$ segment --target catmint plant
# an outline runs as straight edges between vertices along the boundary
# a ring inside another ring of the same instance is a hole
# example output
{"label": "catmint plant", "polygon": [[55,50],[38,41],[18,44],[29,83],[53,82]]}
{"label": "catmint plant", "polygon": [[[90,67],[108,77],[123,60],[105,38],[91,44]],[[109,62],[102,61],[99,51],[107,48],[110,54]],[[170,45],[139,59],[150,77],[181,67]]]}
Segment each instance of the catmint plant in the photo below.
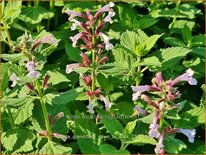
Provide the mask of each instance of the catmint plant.
{"label": "catmint plant", "polygon": [[[178,110],[180,107],[180,105],[175,103],[175,100],[181,97],[181,93],[177,89],[176,85],[182,82],[187,82],[191,85],[197,85],[197,81],[193,76],[194,72],[192,69],[188,69],[185,73],[172,80],[172,79],[166,81],[164,80],[161,72],[158,72],[152,80],[152,85],[148,85],[132,86],[133,94],[133,98],[132,96],[133,101],[140,99],[146,102],[152,107],[153,107],[154,117],[152,123],[151,125],[150,123],[148,135],[159,140],[158,141],[154,150],[156,154],[163,154],[165,153],[164,144],[164,139],[165,135],[169,134],[178,133],[182,133],[188,137],[188,141],[193,144],[195,135],[196,134],[195,129],[191,130],[182,128],[176,128],[168,127],[168,124],[166,123],[164,118],[168,111],[172,109],[174,109]],[[146,115],[150,114],[150,113],[142,109],[138,106],[135,106],[135,110],[144,115]],[[158,99],[155,101],[148,96],[147,97],[146,92],[157,95]]]}
{"label": "catmint plant", "polygon": [[93,100],[97,98],[104,102],[106,110],[109,110],[113,104],[103,95],[103,91],[101,88],[97,88],[96,84],[96,80],[98,75],[98,67],[107,62],[108,58],[107,56],[103,56],[104,50],[108,51],[112,50],[113,46],[110,42],[109,38],[106,34],[102,32],[103,29],[107,23],[113,23],[112,17],[114,17],[115,13],[112,8],[113,8],[115,3],[111,2],[107,5],[106,5],[93,14],[90,10],[87,10],[86,13],[77,12],[69,9],[65,11],[69,16],[69,21],[72,22],[71,30],[74,31],[79,27],[78,32],[75,36],[71,36],[70,38],[72,42],[72,47],[76,47],[79,41],[82,40],[79,46],[82,51],[86,51],[91,52],[91,60],[85,52],[81,52],[82,62],[74,64],[68,64],[66,67],[66,73],[70,73],[76,69],[74,68],[84,67],[89,69],[89,71],[83,74],[80,74],[80,77],[85,87],[87,98],[88,96],[89,103],[87,107],[89,113],[95,113],[94,109]]}
{"label": "catmint plant", "polygon": [[[50,77],[48,74],[42,75],[42,74],[37,68],[40,64],[40,63],[36,54],[38,54],[39,49],[40,45],[45,44],[45,43],[53,45],[53,44],[57,44],[58,42],[54,37],[53,35],[49,34],[44,36],[37,40],[33,39],[32,35],[25,32],[21,39],[16,45],[14,48],[15,51],[22,52],[26,57],[25,64],[24,68],[26,69],[26,75],[30,82],[27,82],[26,85],[29,90],[30,95],[36,95],[36,96],[40,102],[44,119],[46,128],[45,130],[38,132],[39,136],[44,136],[48,138],[48,141],[51,141],[53,136],[54,137],[64,140],[62,141],[66,141],[67,137],[68,136],[62,135],[60,134],[52,131],[52,128],[60,118],[64,117],[64,113],[62,112],[58,113],[54,118],[52,121],[50,114],[49,116],[46,105],[46,102],[44,98],[45,92],[49,87],[49,82],[48,82]],[[15,87],[15,85],[17,85],[19,80],[22,80],[14,73],[13,72],[9,79],[13,82],[12,83],[11,87]],[[41,82],[42,77],[43,77],[43,81]]]}

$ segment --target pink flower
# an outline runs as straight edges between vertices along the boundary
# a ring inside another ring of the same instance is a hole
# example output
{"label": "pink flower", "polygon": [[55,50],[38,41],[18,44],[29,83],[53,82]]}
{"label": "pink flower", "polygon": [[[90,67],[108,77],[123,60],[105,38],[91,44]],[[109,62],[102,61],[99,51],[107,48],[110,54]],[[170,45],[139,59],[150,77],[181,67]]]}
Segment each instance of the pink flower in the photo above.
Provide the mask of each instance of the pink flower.
{"label": "pink flower", "polygon": [[64,12],[67,13],[70,17],[69,18],[70,22],[73,18],[74,17],[81,17],[87,19],[87,17],[83,14],[82,13],[71,10],[70,11],[69,9]]}
{"label": "pink flower", "polygon": [[44,43],[53,44],[57,44],[57,41],[52,34],[48,34],[50,35],[47,35],[40,39],[39,42]]}
{"label": "pink flower", "polygon": [[105,33],[100,32],[99,35],[103,38],[105,45],[105,49],[108,51],[113,49],[113,45],[109,42],[109,37],[104,34]]}
{"label": "pink flower", "polygon": [[115,12],[111,11],[109,11],[108,15],[102,20],[105,22],[110,22],[111,25],[113,22],[113,20],[111,18],[115,16]]}
{"label": "pink flower", "polygon": [[31,71],[27,74],[29,78],[37,78],[41,75],[39,71],[33,70]]}
{"label": "pink flower", "polygon": [[12,83],[11,87],[15,87],[19,80],[20,80],[14,72],[10,77],[10,80],[14,83]]}
{"label": "pink flower", "polygon": [[150,136],[154,138],[158,138],[160,135],[159,130],[158,132],[159,124],[158,125],[159,117],[159,112],[156,111],[155,114],[153,121],[152,125],[151,123],[150,125],[149,129],[150,128],[149,134],[148,132],[149,136]]}
{"label": "pink flower", "polygon": [[165,133],[161,134],[158,142],[156,145],[155,149],[154,150],[156,154],[164,154],[164,148],[163,150],[164,146],[163,143],[164,138],[164,134]]}
{"label": "pink flower", "polygon": [[171,82],[172,87],[173,86],[180,82],[185,81],[186,81],[191,85],[197,85],[197,80],[196,79],[192,77],[194,73],[195,72],[191,69],[189,69],[186,71],[187,72],[183,74],[177,77],[177,78],[172,81]]}
{"label": "pink flower", "polygon": [[70,64],[66,66],[66,73],[68,74],[74,71],[75,68],[78,68],[82,65],[80,63],[76,63],[74,64]]}
{"label": "pink flower", "polygon": [[111,2],[107,5],[106,5],[97,11],[95,15],[94,14],[94,18],[98,18],[99,16],[105,12],[111,11],[109,10],[113,7],[114,7],[115,4],[112,2]]}
{"label": "pink flower", "polygon": [[107,109],[108,111],[111,107],[112,105],[111,101],[110,103],[108,99],[107,99],[102,95],[99,96],[100,100],[102,100],[105,104],[106,111]]}
{"label": "pink flower", "polygon": [[137,100],[140,95],[144,92],[149,90],[151,88],[147,85],[143,86],[131,86],[132,88],[133,93],[134,91],[133,96],[132,100],[134,101]]}
{"label": "pink flower", "polygon": [[82,36],[82,32],[79,33],[74,36],[69,38],[72,40],[72,46],[75,47],[76,47],[77,42]]}
{"label": "pink flower", "polygon": [[82,24],[78,21],[74,19],[73,19],[69,21],[73,22],[72,27],[71,25],[71,29],[72,31],[76,30],[76,27],[81,25]]}
{"label": "pink flower", "polygon": [[28,61],[26,65],[26,67],[28,71],[32,71],[35,70],[36,64],[34,61]]}
{"label": "pink flower", "polygon": [[195,133],[196,135],[196,130],[194,129],[192,130],[180,128],[179,131],[188,137],[188,141],[191,143],[194,143]]}

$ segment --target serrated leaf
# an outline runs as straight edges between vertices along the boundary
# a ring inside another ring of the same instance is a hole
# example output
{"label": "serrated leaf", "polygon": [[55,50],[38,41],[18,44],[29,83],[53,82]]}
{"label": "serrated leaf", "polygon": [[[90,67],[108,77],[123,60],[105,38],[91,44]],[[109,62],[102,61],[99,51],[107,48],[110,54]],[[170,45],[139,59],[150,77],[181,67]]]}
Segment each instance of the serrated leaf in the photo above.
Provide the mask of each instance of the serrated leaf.
{"label": "serrated leaf", "polygon": [[167,135],[166,135],[164,139],[164,148],[166,152],[171,153],[178,154],[183,148],[187,148],[187,147],[183,142],[179,140],[174,138],[174,137]]}
{"label": "serrated leaf", "polygon": [[184,112],[180,114],[181,119],[177,121],[174,122],[174,125],[177,129],[178,127],[180,128],[184,128],[193,129],[200,125],[200,124],[204,124],[205,122],[205,114],[204,107],[196,107],[188,111]]}
{"label": "serrated leaf", "polygon": [[7,23],[8,24],[12,24],[14,20],[15,19],[20,16],[22,5],[22,1],[8,1],[8,3],[7,3],[5,8],[4,9],[3,18],[3,22]]}
{"label": "serrated leaf", "polygon": [[48,73],[50,77],[48,82],[51,83],[53,84],[51,85],[55,85],[58,84],[62,82],[70,82],[70,80],[66,77],[67,76],[58,71],[47,71],[47,73]]}
{"label": "serrated leaf", "polygon": [[71,154],[72,150],[72,148],[68,147],[66,147],[58,143],[51,141],[48,142],[43,146],[39,152],[41,154]]}
{"label": "serrated leaf", "polygon": [[117,104],[118,110],[118,114],[123,115],[132,116],[134,112],[134,105],[132,103],[125,101],[121,101]]}
{"label": "serrated leaf", "polygon": [[101,153],[102,154],[130,154],[129,151],[125,150],[117,150],[114,146],[107,144],[103,144],[99,146],[99,150]]}
{"label": "serrated leaf", "polygon": [[17,135],[13,130],[9,130],[7,131],[2,133],[2,138],[1,138],[4,149],[5,148],[9,151],[11,151],[13,148],[17,140]]}
{"label": "serrated leaf", "polygon": [[32,103],[31,102],[35,99],[35,97],[31,97],[27,96],[18,98],[11,98],[6,96],[1,99],[1,104],[7,106],[7,105],[11,107],[15,107],[15,108],[23,105],[27,103],[28,102]]}
{"label": "serrated leaf", "polygon": [[110,114],[109,113],[102,110],[98,110],[97,112],[99,113],[101,121],[104,125],[107,130],[112,136],[116,137],[117,135],[117,133],[121,133],[123,132],[123,128],[121,123]]}
{"label": "serrated leaf", "polygon": [[164,38],[164,42],[170,45],[171,46],[185,46],[185,43],[177,38],[171,37],[166,37],[168,38]]}
{"label": "serrated leaf", "polygon": [[22,59],[24,59],[22,58],[26,56],[22,53],[16,53],[18,54],[15,53],[13,54],[1,54],[1,58],[7,61],[17,62],[21,60]]}
{"label": "serrated leaf", "polygon": [[192,32],[190,30],[186,24],[182,30],[182,34],[184,42],[188,44],[189,43],[192,41]]}
{"label": "serrated leaf", "polygon": [[111,76],[106,77],[102,74],[98,74],[97,79],[98,82],[101,87],[102,88],[106,91],[108,92],[113,90],[113,84],[112,86],[113,80]]}
{"label": "serrated leaf", "polygon": [[80,88],[75,88],[68,91],[57,94],[51,93],[45,95],[44,98],[49,104],[53,104],[64,105],[72,101],[74,101],[77,96],[83,89],[84,88],[82,88],[78,87]]}
{"label": "serrated leaf", "polygon": [[206,38],[205,34],[199,34],[201,35],[194,36],[192,39],[192,46],[204,46],[205,44],[205,36]]}
{"label": "serrated leaf", "polygon": [[124,142],[128,144],[138,145],[142,145],[147,144],[156,145],[157,141],[156,143],[156,140],[151,137],[147,135],[138,135],[135,137],[130,141]]}
{"label": "serrated leaf", "polygon": [[175,107],[175,109],[167,110],[165,116],[166,118],[170,119],[179,120],[180,118],[179,114],[178,116],[178,111]]}
{"label": "serrated leaf", "polygon": [[34,100],[29,100],[29,102],[25,102],[27,103],[23,106],[22,106],[16,111],[17,115],[15,118],[14,123],[18,125],[22,123],[26,120],[32,116],[32,112],[34,104],[31,102]]}
{"label": "serrated leaf", "polygon": [[47,10],[43,7],[41,6],[36,6],[32,7],[26,7],[22,8],[22,12],[20,16],[19,17],[22,21],[27,22],[32,24],[36,24],[41,22],[43,18],[44,19],[49,19],[53,17],[54,15],[54,13]]}
{"label": "serrated leaf", "polygon": [[74,119],[75,125],[74,131],[77,136],[77,138],[76,136],[77,142],[80,148],[82,153],[87,154],[94,154],[94,153],[98,154],[101,152],[99,152],[97,143],[98,143],[97,139],[97,135],[98,131],[96,129],[94,122],[93,117],[90,117],[86,115],[76,112],[75,114],[76,118],[75,116],[76,119]]}
{"label": "serrated leaf", "polygon": [[153,121],[154,116],[154,112],[142,118],[137,119],[147,124],[151,124]]}
{"label": "serrated leaf", "polygon": [[82,59],[80,55],[80,50],[77,48],[73,48],[71,43],[70,43],[66,41],[65,42],[65,50],[67,55],[69,56],[69,60],[79,62],[81,62]]}
{"label": "serrated leaf", "polygon": [[131,135],[133,131],[136,126],[136,124],[137,120],[130,122],[128,122],[123,131],[123,135]]}

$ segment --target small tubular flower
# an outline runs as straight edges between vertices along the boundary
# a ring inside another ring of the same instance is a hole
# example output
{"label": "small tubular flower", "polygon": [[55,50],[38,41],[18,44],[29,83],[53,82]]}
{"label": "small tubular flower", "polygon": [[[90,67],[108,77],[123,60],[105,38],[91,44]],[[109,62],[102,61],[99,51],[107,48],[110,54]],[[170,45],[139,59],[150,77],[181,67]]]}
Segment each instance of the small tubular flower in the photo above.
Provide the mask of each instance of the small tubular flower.
{"label": "small tubular flower", "polygon": [[66,66],[66,73],[68,74],[74,71],[75,68],[81,67],[81,64],[80,63],[76,63],[74,64],[70,64]]}
{"label": "small tubular flower", "polygon": [[74,19],[73,19],[69,21],[73,22],[72,27],[71,25],[71,29],[72,31],[76,30],[77,26],[80,26],[82,24],[80,22]]}
{"label": "small tubular flower", "polygon": [[158,143],[157,142],[156,146],[154,150],[156,154],[164,154],[164,147],[163,143],[164,139],[164,133],[160,135]]}
{"label": "small tubular flower", "polygon": [[69,38],[72,40],[72,46],[75,47],[76,47],[77,41],[81,38],[82,34],[82,32],[79,33],[74,36]]}
{"label": "small tubular flower", "polygon": [[12,82],[12,83],[11,87],[15,87],[19,80],[20,80],[14,72],[10,77],[10,79]]}
{"label": "small tubular flower", "polygon": [[92,104],[92,101],[90,99],[88,106],[87,105],[88,110],[87,111],[92,114],[96,113],[94,112],[94,108]]}
{"label": "small tubular flower", "polygon": [[109,11],[108,15],[102,20],[105,22],[109,22],[111,25],[113,22],[112,17],[116,16],[115,15],[115,12],[111,11]]}
{"label": "small tubular flower", "polygon": [[33,61],[28,61],[26,65],[26,67],[29,72],[28,74],[27,74],[29,78],[37,78],[42,74],[40,72],[35,70],[36,64],[38,64]]}
{"label": "small tubular flower", "polygon": [[188,141],[191,143],[194,143],[195,133],[196,135],[196,130],[194,129],[192,130],[180,128],[179,131],[188,137]]}
{"label": "small tubular flower", "polygon": [[148,112],[136,105],[134,109],[136,111],[141,114],[145,115],[150,114]]}
{"label": "small tubular flower", "polygon": [[105,49],[108,51],[113,49],[113,45],[109,42],[109,37],[104,34],[105,33],[100,32],[99,35],[103,38],[105,45]]}
{"label": "small tubular flower", "polygon": [[149,90],[150,87],[147,85],[143,86],[130,86],[132,87],[132,91],[134,92],[132,96],[133,96],[132,99],[133,101],[137,100],[140,95],[144,92]]}
{"label": "small tubular flower", "polygon": [[159,126],[158,122],[160,118],[159,117],[159,112],[157,111],[156,110],[155,115],[153,121],[152,125],[151,123],[150,125],[149,129],[150,128],[149,134],[148,132],[149,136],[150,136],[154,138],[158,138],[160,135],[160,134],[158,130]]}
{"label": "small tubular flower", "polygon": [[197,85],[197,80],[196,79],[192,77],[194,73],[195,72],[191,69],[189,69],[186,71],[187,72],[183,74],[177,77],[177,78],[172,81],[171,82],[172,87],[173,86],[180,82],[185,81],[186,81],[191,85]]}
{"label": "small tubular flower", "polygon": [[107,5],[106,5],[97,11],[95,15],[94,14],[94,18],[98,18],[99,16],[105,12],[107,12],[111,10],[111,8],[115,6],[116,5],[112,2],[111,2]]}
{"label": "small tubular flower", "polygon": [[99,96],[100,100],[101,100],[105,103],[105,107],[107,111],[108,110],[111,108],[112,104],[111,102],[102,95]]}

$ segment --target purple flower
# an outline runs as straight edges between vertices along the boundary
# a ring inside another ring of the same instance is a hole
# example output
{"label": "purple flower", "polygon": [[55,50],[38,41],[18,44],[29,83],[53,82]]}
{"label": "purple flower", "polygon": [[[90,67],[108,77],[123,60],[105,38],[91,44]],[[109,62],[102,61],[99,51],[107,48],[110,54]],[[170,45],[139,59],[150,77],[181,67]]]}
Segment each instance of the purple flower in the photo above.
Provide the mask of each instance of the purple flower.
{"label": "purple flower", "polygon": [[149,134],[148,132],[149,136],[150,136],[154,138],[158,138],[160,135],[159,131],[158,130],[159,126],[158,121],[159,123],[159,112],[156,111],[155,114],[153,121],[152,125],[151,123],[150,125],[149,129],[150,128]]}
{"label": "purple flower", "polygon": [[71,25],[71,29],[72,31],[76,30],[76,27],[81,25],[82,24],[78,21],[74,19],[73,19],[69,21],[73,22],[72,27]]}
{"label": "purple flower", "polygon": [[171,82],[172,87],[173,86],[180,82],[185,81],[186,81],[191,85],[197,85],[197,80],[196,79],[192,77],[194,73],[195,72],[191,69],[189,69],[186,71],[187,72],[183,74],[177,77],[177,78],[172,81]]}
{"label": "purple flower", "polygon": [[115,6],[116,5],[112,2],[111,2],[107,5],[106,5],[97,11],[95,15],[94,14],[94,18],[98,18],[99,16],[105,12],[107,12],[111,10],[111,8]]}
{"label": "purple flower", "polygon": [[131,86],[132,88],[133,93],[134,91],[133,96],[132,100],[134,101],[137,100],[140,95],[144,92],[149,90],[151,88],[147,85],[143,86]]}
{"label": "purple flower", "polygon": [[105,22],[110,22],[111,25],[113,22],[113,20],[111,18],[115,16],[115,12],[111,11],[109,11],[108,15],[102,20]]}
{"label": "purple flower", "polygon": [[69,38],[72,40],[72,46],[75,47],[76,47],[77,42],[82,36],[82,32],[79,33],[74,36]]}
{"label": "purple flower", "polygon": [[108,51],[113,49],[113,45],[109,42],[109,37],[104,34],[105,33],[100,32],[99,35],[103,38],[105,45],[105,49]]}
{"label": "purple flower", "polygon": [[112,105],[111,101],[110,103],[108,99],[107,99],[102,95],[99,96],[100,100],[102,100],[105,104],[106,111],[107,109],[108,111],[111,107]]}
{"label": "purple flower", "polygon": [[164,148],[163,150],[164,146],[163,143],[164,137],[164,133],[160,135],[158,143],[157,142],[156,146],[154,150],[156,154],[164,154]]}
{"label": "purple flower", "polygon": [[33,70],[31,71],[27,74],[29,78],[37,78],[41,75],[39,71]]}
{"label": "purple flower", "polygon": [[92,114],[96,113],[94,112],[94,108],[92,104],[92,101],[90,99],[89,104],[87,107],[89,109],[87,111]]}
{"label": "purple flower", "polygon": [[141,114],[145,115],[150,114],[148,112],[136,105],[134,109],[136,111]]}
{"label": "purple flower", "polygon": [[196,130],[194,129],[192,130],[180,128],[179,131],[188,137],[188,141],[191,143],[194,143],[195,133],[196,135]]}
{"label": "purple flower", "polygon": [[20,80],[14,72],[10,77],[10,80],[14,83],[12,83],[11,87],[15,87],[19,80]]}

